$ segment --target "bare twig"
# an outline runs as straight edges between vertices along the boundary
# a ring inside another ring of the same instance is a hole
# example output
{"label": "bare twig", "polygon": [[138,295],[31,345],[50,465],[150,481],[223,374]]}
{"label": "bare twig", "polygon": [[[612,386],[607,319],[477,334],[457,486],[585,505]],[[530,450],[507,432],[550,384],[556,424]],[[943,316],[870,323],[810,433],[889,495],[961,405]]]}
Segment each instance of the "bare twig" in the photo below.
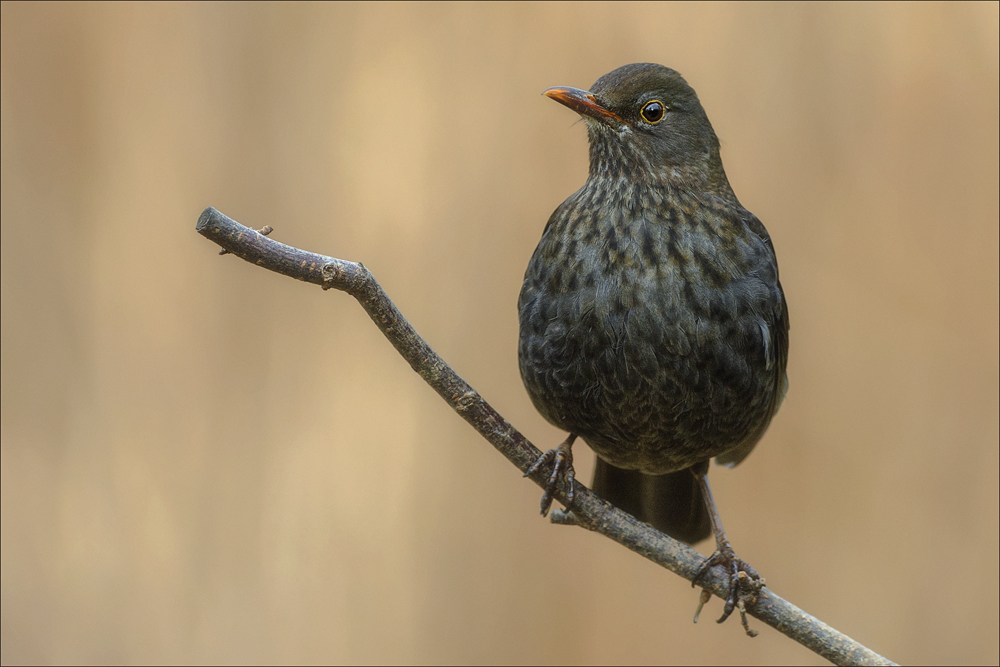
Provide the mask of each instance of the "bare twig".
{"label": "bare twig", "polygon": [[[196,228],[198,232],[230,253],[272,271],[329,289],[342,290],[356,298],[388,340],[413,368],[447,403],[523,473],[537,460],[541,452],[489,405],[431,349],[399,312],[372,275],[363,265],[303,251],[266,238],[263,234],[241,225],[211,207],[201,214]],[[579,525],[602,534],[690,581],[705,558],[692,548],[670,538],[602,500],[581,484],[576,483],[571,513],[561,512],[553,520]],[[748,613],[836,664],[890,665],[895,664],[803,611],[764,587]],[[728,579],[719,568],[712,568],[699,582],[705,589],[724,599],[728,591]],[[535,483],[544,486],[548,477],[548,465],[530,475]],[[567,490],[560,484],[555,497],[565,503]]]}

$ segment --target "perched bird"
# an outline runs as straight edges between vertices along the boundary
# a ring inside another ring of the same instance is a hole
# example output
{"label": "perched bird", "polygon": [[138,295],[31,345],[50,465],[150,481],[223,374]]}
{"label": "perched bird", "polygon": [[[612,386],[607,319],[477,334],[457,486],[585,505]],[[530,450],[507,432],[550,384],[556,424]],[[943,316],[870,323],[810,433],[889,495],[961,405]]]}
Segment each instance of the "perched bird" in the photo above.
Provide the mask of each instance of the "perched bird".
{"label": "perched bird", "polygon": [[535,406],[549,422],[570,433],[566,441],[540,458],[529,473],[552,461],[555,465],[541,504],[545,514],[560,476],[573,486],[572,443],[579,436],[598,454],[593,489],[599,496],[673,537],[692,544],[715,533],[717,552],[702,566],[724,565],[732,581],[722,621],[736,608],[740,580],[761,581],[751,567],[737,558],[725,535],[706,480],[709,459],[730,467],[742,462],[762,437],[785,396],[789,319],[773,245],[763,224],[740,204],[729,183],[721,161],[719,141],[694,90],[676,71],[657,64],[630,64],[604,75],[587,91],[560,86],[544,93],[580,114],[588,129],[590,167],[587,182],[555,210],[529,263],[519,298],[519,362],[522,379]]}

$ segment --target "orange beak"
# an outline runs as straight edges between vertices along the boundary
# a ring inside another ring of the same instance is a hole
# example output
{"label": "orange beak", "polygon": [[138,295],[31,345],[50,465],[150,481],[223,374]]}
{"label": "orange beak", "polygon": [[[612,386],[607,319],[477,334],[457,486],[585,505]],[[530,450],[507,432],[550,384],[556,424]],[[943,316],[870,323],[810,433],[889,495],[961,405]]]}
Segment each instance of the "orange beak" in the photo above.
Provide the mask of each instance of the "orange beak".
{"label": "orange beak", "polygon": [[623,122],[622,118],[617,114],[604,107],[598,102],[593,94],[587,91],[568,87],[553,87],[544,91],[544,95],[559,102],[582,115],[589,116],[598,120],[605,121],[610,119]]}

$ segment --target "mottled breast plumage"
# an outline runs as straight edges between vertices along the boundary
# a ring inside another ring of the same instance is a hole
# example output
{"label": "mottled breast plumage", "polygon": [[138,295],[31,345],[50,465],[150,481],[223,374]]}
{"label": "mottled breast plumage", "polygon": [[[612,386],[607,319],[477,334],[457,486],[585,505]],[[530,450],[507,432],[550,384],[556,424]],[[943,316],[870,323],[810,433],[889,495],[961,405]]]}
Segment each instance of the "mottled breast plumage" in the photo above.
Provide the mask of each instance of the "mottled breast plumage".
{"label": "mottled breast plumage", "polygon": [[765,430],[783,393],[787,322],[774,253],[763,224],[734,201],[703,195],[698,197],[662,183],[606,182],[594,177],[553,213],[528,267],[518,305],[521,330],[519,354],[522,377],[536,407],[552,423],[583,438],[600,456],[617,467],[659,475],[684,468],[714,456],[742,459]]}

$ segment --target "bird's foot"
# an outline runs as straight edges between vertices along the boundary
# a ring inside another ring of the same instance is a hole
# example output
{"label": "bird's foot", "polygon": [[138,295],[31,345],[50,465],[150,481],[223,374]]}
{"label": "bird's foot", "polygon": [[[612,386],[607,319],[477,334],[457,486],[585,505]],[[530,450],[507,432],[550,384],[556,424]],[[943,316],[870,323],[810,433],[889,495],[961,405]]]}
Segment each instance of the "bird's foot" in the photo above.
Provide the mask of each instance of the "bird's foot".
{"label": "bird's foot", "polygon": [[552,471],[546,483],[540,506],[542,516],[546,516],[551,506],[560,476],[565,479],[566,491],[566,502],[567,506],[572,504],[574,497],[574,489],[575,471],[572,463],[573,457],[571,448],[576,436],[571,434],[567,439],[555,448],[547,451],[524,473],[525,477],[532,475],[549,462],[553,462]]}
{"label": "bird's foot", "polygon": [[[692,581],[694,587],[712,566],[721,565],[729,577],[729,592],[726,600],[723,615],[716,621],[721,624],[736,610],[740,612],[741,622],[748,636],[753,637],[757,636],[757,632],[749,627],[746,613],[747,607],[756,604],[760,591],[767,582],[749,564],[736,557],[732,548],[726,540],[715,553],[703,562]],[[703,589],[694,620],[697,621],[703,606],[711,596],[707,589]]]}

